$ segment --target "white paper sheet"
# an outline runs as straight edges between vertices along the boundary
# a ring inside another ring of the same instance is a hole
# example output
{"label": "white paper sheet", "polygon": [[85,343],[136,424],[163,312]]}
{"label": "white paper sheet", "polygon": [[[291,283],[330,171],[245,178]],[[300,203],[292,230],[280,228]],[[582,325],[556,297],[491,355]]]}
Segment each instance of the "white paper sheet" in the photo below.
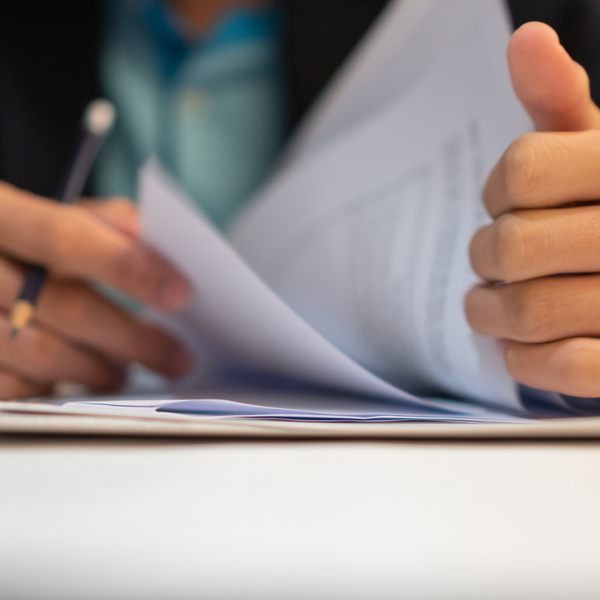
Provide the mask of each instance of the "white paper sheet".
{"label": "white paper sheet", "polygon": [[[349,357],[382,378],[416,394],[433,394],[438,390],[507,406],[514,410],[520,407],[517,391],[492,340],[473,334],[466,321],[463,305],[464,295],[478,281],[469,265],[468,246],[475,231],[488,221],[480,199],[485,177],[513,139],[530,130],[530,122],[512,93],[504,53],[510,34],[499,0],[428,0],[418,47],[406,46],[406,60],[427,65],[418,81],[341,132],[336,123],[334,141],[325,141],[324,117],[310,152],[291,163],[249,209],[233,232],[233,243],[252,267],[287,304]],[[381,65],[371,59],[370,67],[377,77],[372,86],[382,85],[393,96],[386,81],[395,77],[395,64],[404,58],[383,53]],[[400,4],[389,13],[384,29],[388,39],[395,24],[400,29],[404,9],[416,10],[414,3]],[[440,27],[439,14],[453,13],[446,23],[442,44],[435,36]],[[436,52],[420,57],[419,49],[432,46]],[[349,104],[345,112],[356,115]],[[348,88],[339,93],[348,98]]]}
{"label": "white paper sheet", "polygon": [[185,398],[177,399],[160,395],[119,397],[73,398],[68,400],[17,402],[7,402],[0,404],[0,413],[66,416],[111,417],[123,419],[164,420],[180,422],[245,420],[258,421],[279,421],[303,423],[375,423],[428,422],[463,423],[522,423],[530,421],[524,418],[488,410],[480,406],[461,404],[449,401],[440,401],[440,406],[445,406],[446,411],[434,410],[390,402],[386,403],[339,396],[321,396],[313,394],[297,394],[267,392],[263,390],[256,397],[248,393],[248,401],[213,398]]}
{"label": "white paper sheet", "polygon": [[186,313],[166,321],[203,357],[216,356],[224,363],[373,397],[393,398],[413,407],[439,408],[435,400],[415,397],[450,394],[506,407],[511,413],[523,410],[516,387],[493,340],[475,335],[467,325],[463,307],[464,295],[477,280],[469,265],[468,246],[475,231],[488,221],[480,198],[485,177],[511,141],[532,127],[512,92],[504,53],[510,33],[502,0],[403,0],[392,5],[303,132],[277,177],[260,193],[233,230],[232,239],[238,253],[192,207],[183,194],[154,160],[145,167],[141,176],[142,225],[145,239],[179,268],[194,285],[194,300]]}
{"label": "white paper sheet", "polygon": [[194,292],[191,304],[184,313],[164,321],[183,335],[204,361],[215,354],[228,363],[301,380],[357,394],[391,398],[422,406],[436,408],[433,401],[419,399],[383,381],[359,365],[324,338],[293,311],[251,270],[217,231],[193,209],[183,193],[154,159],[142,169],[140,181],[143,238],[179,268],[192,284]]}
{"label": "white paper sheet", "polygon": [[363,39],[318,101],[317,109],[312,111],[293,143],[289,155],[296,160],[329,143],[346,130],[391,102],[396,102],[417,83],[442,56],[454,47],[464,31],[468,40],[474,32],[480,37],[476,44],[490,48],[487,58],[493,71],[506,74],[507,67],[504,51],[497,52],[505,47],[507,35],[512,26],[508,7],[503,0],[396,0],[389,3],[372,28]]}

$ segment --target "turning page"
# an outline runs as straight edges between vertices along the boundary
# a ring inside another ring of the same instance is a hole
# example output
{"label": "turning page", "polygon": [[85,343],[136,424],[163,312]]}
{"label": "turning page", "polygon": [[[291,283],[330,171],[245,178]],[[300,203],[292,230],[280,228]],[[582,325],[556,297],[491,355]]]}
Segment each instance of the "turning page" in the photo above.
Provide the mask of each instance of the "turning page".
{"label": "turning page", "polygon": [[[309,120],[309,130],[276,179],[261,193],[234,229],[232,239],[239,252],[270,287],[311,326],[354,361],[382,379],[415,394],[449,393],[515,408],[520,407],[516,386],[509,376],[493,340],[473,334],[466,321],[463,306],[464,295],[478,281],[469,265],[468,248],[474,232],[488,221],[480,197],[485,178],[512,140],[530,130],[531,124],[513,94],[505,59],[510,30],[501,0],[427,0],[417,12],[415,2],[404,0],[391,6],[380,26],[384,35],[379,48],[377,27],[364,49],[371,69],[345,75],[323,104],[324,115]],[[404,77],[404,87],[391,84],[406,63],[419,64],[419,69]],[[399,33],[398,52],[393,49],[394,30],[420,32],[413,46]],[[369,96],[377,106],[366,107]],[[405,13],[411,22],[403,26]]]}
{"label": "turning page", "polygon": [[270,373],[352,393],[404,401],[415,409],[448,412],[448,407],[432,398],[451,395],[501,406],[514,413],[523,411],[516,383],[509,376],[494,340],[475,335],[467,325],[463,305],[465,294],[478,281],[469,264],[468,249],[474,232],[489,221],[480,198],[485,178],[512,140],[532,129],[530,121],[514,96],[504,55],[511,32],[502,0],[402,0],[391,4],[302,130],[275,177],[257,195],[230,233],[233,247],[196,211],[157,163],[150,162],[141,177],[142,222],[145,239],[180,268],[194,285],[194,300],[186,313],[167,320],[201,355],[218,357],[221,364]]}
{"label": "turning page", "polygon": [[223,365],[277,375],[351,393],[403,401],[405,414],[427,411],[438,414],[470,411],[469,407],[448,409],[447,403],[421,399],[403,391],[373,374],[342,352],[299,316],[254,273],[221,235],[192,205],[190,201],[160,165],[152,158],[141,171],[140,190],[143,238],[175,265],[187,278],[193,288],[193,298],[187,309],[177,316],[161,317],[163,324],[181,338],[194,350],[204,368],[216,359]]}

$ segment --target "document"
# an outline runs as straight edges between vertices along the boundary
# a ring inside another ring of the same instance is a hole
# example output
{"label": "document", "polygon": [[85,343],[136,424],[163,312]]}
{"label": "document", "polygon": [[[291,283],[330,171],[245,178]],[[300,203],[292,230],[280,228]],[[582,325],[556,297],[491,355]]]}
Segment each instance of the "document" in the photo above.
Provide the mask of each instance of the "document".
{"label": "document", "polygon": [[[189,400],[178,401],[170,397],[133,397],[83,398],[65,402],[19,402],[3,403],[0,413],[0,432],[57,434],[61,435],[136,436],[201,438],[354,439],[463,439],[467,438],[484,439],[537,439],[563,438],[597,439],[600,434],[600,418],[593,418],[529,419],[493,412],[480,407],[470,415],[403,414],[401,404],[391,400],[386,406],[376,399],[357,400],[345,395],[338,396],[314,394],[292,397],[274,393],[258,392],[254,400],[246,389],[237,394],[232,392],[226,395],[237,400],[225,402],[217,399]],[[282,406],[306,405],[307,411],[296,410],[292,413]]]}
{"label": "document", "polygon": [[[142,226],[147,241],[179,267],[195,286],[194,302],[187,312],[171,322],[205,358],[218,356],[223,364],[373,397],[395,399],[408,405],[437,407],[435,398],[452,395],[521,413],[525,411],[517,384],[509,376],[494,340],[475,335],[467,324],[463,307],[464,295],[478,281],[469,264],[468,247],[474,232],[489,221],[480,198],[485,178],[512,140],[532,129],[530,121],[512,92],[505,54],[511,30],[502,0],[404,0],[392,3],[302,129],[278,172],[252,202],[230,232],[230,246],[194,208],[155,160],[146,166],[141,177]],[[564,408],[559,395],[547,394],[546,400]]]}
{"label": "document", "polygon": [[179,268],[193,286],[193,301],[181,315],[162,320],[165,325],[185,340],[195,350],[200,362],[219,361],[228,367],[265,373],[329,388],[379,398],[393,398],[404,402],[408,407],[415,406],[437,409],[436,400],[420,398],[404,391],[376,376],[336,347],[301,317],[258,277],[222,236],[192,207],[191,202],[156,161],[152,160],[142,170],[140,182],[142,213],[142,227],[146,241]]}
{"label": "document", "polygon": [[[381,378],[415,394],[434,394],[442,391],[517,408],[520,401],[493,340],[474,335],[466,321],[463,305],[465,293],[478,282],[469,265],[468,248],[473,234],[488,221],[480,197],[485,178],[512,140],[531,129],[530,123],[513,94],[504,56],[510,30],[497,0],[443,0],[429,3],[420,31],[437,50],[437,56],[430,56],[408,88],[389,93],[390,99],[342,129],[338,126],[330,144],[314,133],[321,142],[290,163],[248,210],[233,232],[232,239],[240,254],[283,300],[346,355]],[[389,12],[386,27],[391,29],[396,18],[400,24],[406,5],[402,1]],[[444,16],[449,18],[443,45],[434,37]],[[388,60],[387,72],[380,71],[380,80],[394,79],[394,63]]]}
{"label": "document", "polygon": [[194,399],[157,396],[105,397],[47,401],[43,402],[10,402],[2,405],[1,412],[16,414],[42,414],[52,416],[89,416],[107,418],[122,418],[152,420],[175,420],[179,422],[195,422],[202,419],[208,422],[233,419],[238,420],[313,423],[401,423],[405,422],[490,423],[526,423],[529,419],[489,410],[477,405],[466,406],[452,401],[441,401],[437,410],[413,409],[399,402],[387,403],[344,396],[311,394],[305,395],[267,392],[263,391],[256,399],[257,403],[232,400],[206,398]]}

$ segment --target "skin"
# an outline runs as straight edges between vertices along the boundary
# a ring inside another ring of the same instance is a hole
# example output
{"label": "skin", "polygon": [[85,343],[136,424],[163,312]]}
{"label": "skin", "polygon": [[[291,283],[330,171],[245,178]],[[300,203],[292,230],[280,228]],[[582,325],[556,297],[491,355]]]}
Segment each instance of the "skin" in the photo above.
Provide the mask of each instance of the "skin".
{"label": "skin", "polygon": [[476,233],[471,245],[471,260],[474,270],[486,282],[471,291],[466,300],[466,313],[470,324],[478,333],[503,339],[505,359],[509,371],[516,380],[530,386],[576,396],[600,397],[600,224],[600,111],[590,99],[588,78],[582,67],[571,60],[551,28],[540,23],[529,23],[515,32],[508,49],[508,58],[515,91],[535,123],[537,131],[517,139],[508,149],[489,177],[484,193],[485,206],[495,222]]}
{"label": "skin", "polygon": [[171,6],[182,16],[189,27],[192,35],[200,35],[209,30],[212,25],[221,13],[233,7],[253,7],[262,6],[268,4],[268,0],[170,0]]}

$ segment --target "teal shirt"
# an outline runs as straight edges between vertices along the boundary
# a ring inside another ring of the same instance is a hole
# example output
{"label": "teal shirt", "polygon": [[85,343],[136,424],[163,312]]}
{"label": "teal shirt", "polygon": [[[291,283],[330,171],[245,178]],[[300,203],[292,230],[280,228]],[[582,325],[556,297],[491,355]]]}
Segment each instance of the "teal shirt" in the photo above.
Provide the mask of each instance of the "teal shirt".
{"label": "teal shirt", "polygon": [[209,34],[190,43],[186,42],[178,18],[157,0],[114,0],[108,4],[106,34],[101,57],[101,80],[105,95],[114,102],[119,113],[116,126],[99,159],[95,176],[96,191],[100,196],[123,195],[135,198],[137,170],[151,154],[156,154],[189,194],[219,227],[225,228],[244,202],[264,179],[283,141],[286,121],[285,104],[279,56],[278,17],[275,10],[240,9],[224,14]]}

